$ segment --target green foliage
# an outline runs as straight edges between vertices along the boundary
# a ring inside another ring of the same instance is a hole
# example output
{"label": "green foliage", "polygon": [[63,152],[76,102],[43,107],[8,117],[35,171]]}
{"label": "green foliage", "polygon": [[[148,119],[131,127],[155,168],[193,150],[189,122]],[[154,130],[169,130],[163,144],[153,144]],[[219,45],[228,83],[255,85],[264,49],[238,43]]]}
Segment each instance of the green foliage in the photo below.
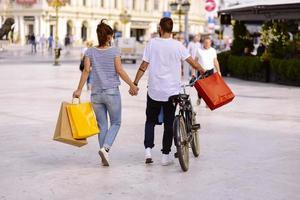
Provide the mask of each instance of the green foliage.
{"label": "green foliage", "polygon": [[263,62],[257,57],[253,57],[249,56],[247,57],[243,57],[231,55],[228,59],[228,67],[230,74],[236,77],[247,79],[252,79],[252,77],[256,76],[256,74],[262,73],[263,69]]}
{"label": "green foliage", "polygon": [[229,51],[224,51],[226,52],[222,52],[217,55],[217,59],[218,59],[220,65],[221,73],[226,76],[228,72],[228,66],[227,68],[228,59],[231,54],[231,52]]}
{"label": "green foliage", "polygon": [[270,61],[270,65],[272,70],[277,78],[277,81],[281,82],[285,82],[289,83],[293,82],[297,85],[300,85],[300,59],[288,59],[288,60],[272,58]]}
{"label": "green foliage", "polygon": [[247,29],[244,23],[240,21],[236,21],[234,25],[233,30],[234,39],[233,41],[231,50],[233,55],[242,55],[245,47],[249,47],[252,52],[253,46],[253,42]]}
{"label": "green foliage", "polygon": [[262,27],[261,38],[263,43],[267,46],[267,50],[271,57],[276,58],[289,58],[293,57],[296,51],[296,47],[295,42],[292,42],[288,39],[290,38],[289,34],[289,30],[290,31],[294,32],[294,26],[291,24],[287,22],[277,21],[271,22],[273,21],[271,21],[264,23]]}

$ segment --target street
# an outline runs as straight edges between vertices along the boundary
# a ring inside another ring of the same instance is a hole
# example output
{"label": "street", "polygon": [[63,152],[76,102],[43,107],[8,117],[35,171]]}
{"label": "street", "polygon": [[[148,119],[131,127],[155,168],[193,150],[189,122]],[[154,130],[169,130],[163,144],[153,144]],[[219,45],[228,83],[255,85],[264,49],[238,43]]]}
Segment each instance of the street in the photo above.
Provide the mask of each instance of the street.
{"label": "street", "polygon": [[[200,158],[195,158],[190,153],[190,167],[187,173],[182,172],[177,159],[172,166],[160,166],[161,153],[162,127],[157,125],[155,139],[156,145],[153,150],[154,164],[145,166],[144,161],[144,149],[143,145],[145,114],[147,75],[142,78],[139,96],[131,97],[128,93],[128,87],[122,82],[121,90],[123,107],[121,128],[110,154],[111,166],[107,168],[100,165],[99,148],[96,136],[88,139],[89,144],[81,148],[75,147],[54,141],[52,139],[61,102],[72,100],[72,92],[77,86],[80,77],[79,62],[69,61],[56,68],[49,62],[38,62],[30,63],[27,58],[26,62],[16,61],[10,64],[7,60],[0,62],[0,130],[2,138],[0,142],[1,150],[0,175],[0,200],[55,200],[72,199],[76,200],[123,199],[163,200],[165,199],[182,200],[296,200],[300,199],[300,88],[271,84],[244,81],[231,78],[224,78],[236,95],[234,102],[214,111],[207,110],[203,101],[200,107],[195,105],[198,120],[202,127],[200,131],[201,149]],[[139,63],[137,65],[125,64],[125,68],[133,79]],[[192,88],[188,90],[192,97],[192,102],[196,103],[196,90]],[[85,91],[82,96],[82,101],[89,101],[89,93]]]}

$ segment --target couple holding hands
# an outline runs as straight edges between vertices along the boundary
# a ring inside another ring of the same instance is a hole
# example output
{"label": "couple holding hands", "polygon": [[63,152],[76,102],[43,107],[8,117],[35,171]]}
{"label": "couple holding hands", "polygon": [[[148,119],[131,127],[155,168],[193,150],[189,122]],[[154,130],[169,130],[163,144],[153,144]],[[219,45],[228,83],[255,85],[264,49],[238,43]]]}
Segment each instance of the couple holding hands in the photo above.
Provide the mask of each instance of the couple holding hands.
{"label": "couple holding hands", "polygon": [[[154,128],[157,123],[159,114],[162,107],[164,116],[164,129],[162,153],[162,165],[167,165],[171,164],[173,160],[170,154],[173,138],[173,123],[175,115],[175,107],[168,97],[181,93],[181,62],[186,61],[195,69],[202,73],[206,72],[201,65],[192,58],[186,48],[178,41],[172,39],[173,22],[171,18],[164,17],[160,21],[159,27],[160,37],[151,39],[146,45],[143,56],[143,60],[136,74],[135,80],[133,82],[123,68],[121,63],[120,50],[115,47],[111,47],[110,43],[113,37],[113,29],[102,21],[97,28],[97,34],[99,45],[88,49],[85,54],[84,67],[77,90],[74,91],[73,96],[79,98],[83,87],[88,77],[91,72],[93,77],[91,99],[98,123],[102,134],[98,134],[100,149],[99,154],[102,160],[103,166],[109,166],[109,151],[116,137],[121,125],[121,114],[122,108],[119,87],[121,83],[119,77],[130,86],[129,93],[132,95],[137,95],[139,90],[138,85],[139,81],[147,69],[149,70],[148,88],[144,144],[145,148],[145,155],[146,163],[152,163],[151,149],[154,147]],[[110,124],[108,128],[108,116],[109,114]]]}

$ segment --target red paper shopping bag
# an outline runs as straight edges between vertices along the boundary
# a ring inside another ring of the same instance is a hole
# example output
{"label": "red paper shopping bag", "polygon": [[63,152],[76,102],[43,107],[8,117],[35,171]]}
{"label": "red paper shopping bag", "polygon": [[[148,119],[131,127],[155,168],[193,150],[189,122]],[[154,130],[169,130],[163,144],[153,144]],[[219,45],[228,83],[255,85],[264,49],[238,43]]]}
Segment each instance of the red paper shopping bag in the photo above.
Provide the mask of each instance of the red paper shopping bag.
{"label": "red paper shopping bag", "polygon": [[196,89],[200,95],[204,100],[210,109],[213,110],[226,104],[232,101],[235,96],[231,90],[224,81],[222,77],[217,73],[214,73],[214,74],[206,78],[198,80],[194,85]]}

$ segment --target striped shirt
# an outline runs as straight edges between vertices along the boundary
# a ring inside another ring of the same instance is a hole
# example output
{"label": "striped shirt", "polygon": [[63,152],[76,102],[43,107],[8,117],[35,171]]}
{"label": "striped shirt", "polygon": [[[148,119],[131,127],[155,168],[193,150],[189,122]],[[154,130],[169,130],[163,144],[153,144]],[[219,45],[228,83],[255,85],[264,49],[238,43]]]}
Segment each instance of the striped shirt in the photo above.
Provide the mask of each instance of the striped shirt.
{"label": "striped shirt", "polygon": [[119,76],[116,71],[114,61],[115,57],[120,56],[120,51],[119,49],[115,47],[111,47],[106,49],[101,49],[94,47],[87,49],[84,55],[90,59],[92,68],[91,74],[93,78],[92,81],[92,93],[100,93],[102,90],[107,89],[118,87],[121,83],[120,82]]}

